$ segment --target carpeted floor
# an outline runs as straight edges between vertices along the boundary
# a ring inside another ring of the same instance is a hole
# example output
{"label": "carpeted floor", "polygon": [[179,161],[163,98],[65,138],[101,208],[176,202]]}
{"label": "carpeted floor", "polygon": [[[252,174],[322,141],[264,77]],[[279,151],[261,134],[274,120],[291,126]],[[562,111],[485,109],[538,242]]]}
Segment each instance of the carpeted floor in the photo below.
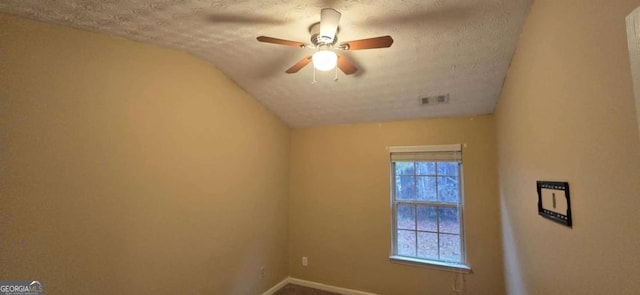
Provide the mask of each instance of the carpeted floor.
{"label": "carpeted floor", "polygon": [[336,293],[320,290],[309,288],[291,284],[288,284],[273,295],[341,295]]}

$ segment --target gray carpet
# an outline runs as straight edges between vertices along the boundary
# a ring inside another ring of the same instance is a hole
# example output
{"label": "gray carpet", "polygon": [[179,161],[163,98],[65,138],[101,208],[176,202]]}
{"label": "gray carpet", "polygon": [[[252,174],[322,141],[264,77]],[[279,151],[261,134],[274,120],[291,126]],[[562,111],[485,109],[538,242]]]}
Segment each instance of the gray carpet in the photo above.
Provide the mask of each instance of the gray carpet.
{"label": "gray carpet", "polygon": [[309,288],[291,284],[287,284],[287,285],[275,293],[274,295],[341,295],[336,293],[320,290]]}

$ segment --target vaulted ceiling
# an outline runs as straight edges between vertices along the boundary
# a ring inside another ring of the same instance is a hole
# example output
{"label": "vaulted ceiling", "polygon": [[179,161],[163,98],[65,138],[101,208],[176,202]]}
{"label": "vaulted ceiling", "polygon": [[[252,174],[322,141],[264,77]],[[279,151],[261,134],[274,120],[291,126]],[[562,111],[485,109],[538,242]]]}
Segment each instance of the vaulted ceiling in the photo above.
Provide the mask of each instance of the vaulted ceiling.
{"label": "vaulted ceiling", "polygon": [[[187,51],[210,62],[290,125],[296,127],[481,114],[492,114],[532,0],[351,0],[337,1],[273,0],[259,1],[237,0],[140,0],[134,1],[112,0],[0,0],[0,11],[42,21],[110,34]],[[309,26],[320,20],[320,10],[326,6],[342,12],[338,36],[339,42],[388,35],[393,36],[394,42],[390,48],[339,52],[357,67],[358,73],[347,75],[334,71],[314,73],[313,66],[307,66],[294,75],[284,71],[303,58],[312,54],[313,50],[257,42],[256,37],[261,35],[309,43]],[[422,97],[448,95],[448,103],[421,105]]]}

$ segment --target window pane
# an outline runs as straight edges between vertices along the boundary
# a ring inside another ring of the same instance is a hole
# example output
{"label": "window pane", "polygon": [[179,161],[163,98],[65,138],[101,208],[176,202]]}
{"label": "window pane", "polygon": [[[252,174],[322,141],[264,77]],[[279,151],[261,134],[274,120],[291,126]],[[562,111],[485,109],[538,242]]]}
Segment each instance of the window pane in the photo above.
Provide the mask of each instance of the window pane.
{"label": "window pane", "polygon": [[418,232],[418,257],[421,258],[433,259],[438,260],[438,242],[436,233],[430,233]]}
{"label": "window pane", "polygon": [[458,235],[444,234],[440,234],[440,259],[444,261],[455,262],[461,262],[460,236]]}
{"label": "window pane", "polygon": [[415,199],[415,193],[414,176],[396,176],[396,198],[402,200],[411,200]]}
{"label": "window pane", "polygon": [[431,231],[436,232],[438,231],[437,220],[437,213],[435,207],[427,206],[417,206],[417,229],[423,231]]}
{"label": "window pane", "polygon": [[415,258],[416,252],[416,247],[415,232],[406,230],[397,230],[397,249],[398,255],[409,256],[414,256]]}
{"label": "window pane", "polygon": [[415,212],[414,210],[415,206],[413,205],[399,204],[397,210],[397,229],[404,229],[415,230]]}
{"label": "window pane", "polygon": [[424,175],[435,175],[436,168],[435,162],[418,162],[416,163],[417,169],[417,173],[415,174]]}
{"label": "window pane", "polygon": [[440,175],[444,175],[457,176],[458,174],[458,163],[456,162],[438,162],[437,165],[437,174]]}
{"label": "window pane", "polygon": [[464,256],[463,250],[463,224],[461,223],[462,207],[458,206],[462,200],[461,188],[463,176],[460,172],[462,163],[452,160],[438,162],[444,159],[440,154],[420,153],[416,152],[414,157],[409,153],[392,161],[391,182],[393,192],[392,201],[394,202],[393,211],[395,221],[394,228],[394,255],[445,262],[460,263]]}
{"label": "window pane", "polygon": [[417,176],[417,196],[418,200],[429,201],[436,201],[436,177],[422,176]]}
{"label": "window pane", "polygon": [[460,228],[459,219],[458,208],[448,208],[442,207],[444,208],[439,208],[440,227],[439,231],[445,233],[460,234]]}
{"label": "window pane", "polygon": [[458,177],[452,176],[446,176],[442,177],[438,176],[438,200],[444,202],[458,202],[459,197]]}
{"label": "window pane", "polygon": [[396,175],[413,175],[414,173],[414,162],[395,162],[395,171]]}

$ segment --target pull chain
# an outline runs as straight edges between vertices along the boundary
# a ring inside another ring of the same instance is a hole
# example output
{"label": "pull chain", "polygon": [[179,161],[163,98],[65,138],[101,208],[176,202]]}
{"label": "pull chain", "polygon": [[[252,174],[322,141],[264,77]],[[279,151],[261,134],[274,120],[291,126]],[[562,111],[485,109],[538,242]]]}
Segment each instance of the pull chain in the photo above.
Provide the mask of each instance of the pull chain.
{"label": "pull chain", "polygon": [[316,84],[317,83],[316,76],[316,70],[314,66],[313,71],[313,77],[312,84]]}
{"label": "pull chain", "polygon": [[[313,69],[312,84],[316,84],[318,81],[316,79],[316,71],[315,66]],[[333,79],[336,83],[339,80],[338,75],[338,68],[336,67],[335,66],[334,79]]]}

